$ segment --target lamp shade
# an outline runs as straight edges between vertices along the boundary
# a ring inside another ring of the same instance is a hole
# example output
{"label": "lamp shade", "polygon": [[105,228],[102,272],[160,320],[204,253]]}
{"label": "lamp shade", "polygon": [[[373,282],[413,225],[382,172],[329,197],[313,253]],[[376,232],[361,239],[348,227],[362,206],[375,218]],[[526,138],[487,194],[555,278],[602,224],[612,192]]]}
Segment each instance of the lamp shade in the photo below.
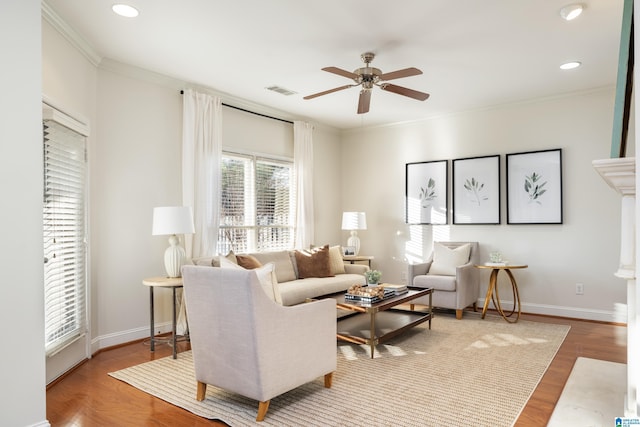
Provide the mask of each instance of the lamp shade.
{"label": "lamp shade", "polygon": [[342,221],[342,230],[367,230],[366,217],[365,212],[343,212]]}
{"label": "lamp shade", "polygon": [[195,231],[191,207],[176,206],[178,207],[155,207],[153,213],[153,218],[152,235],[193,234]]}

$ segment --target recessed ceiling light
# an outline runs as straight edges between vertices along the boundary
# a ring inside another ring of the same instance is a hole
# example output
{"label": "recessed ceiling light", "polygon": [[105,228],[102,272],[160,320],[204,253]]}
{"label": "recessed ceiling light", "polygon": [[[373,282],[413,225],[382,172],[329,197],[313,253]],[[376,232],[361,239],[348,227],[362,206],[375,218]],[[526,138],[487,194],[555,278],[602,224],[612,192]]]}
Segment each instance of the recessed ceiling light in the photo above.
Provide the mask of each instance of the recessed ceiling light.
{"label": "recessed ceiling light", "polygon": [[565,63],[561,65],[560,64],[560,69],[564,70],[568,70],[577,68],[581,66],[581,62],[576,61],[572,61],[570,62]]}
{"label": "recessed ceiling light", "polygon": [[560,15],[564,20],[570,21],[576,18],[583,12],[584,8],[583,4],[572,4],[564,7],[560,10]]}
{"label": "recessed ceiling light", "polygon": [[139,11],[135,8],[132,6],[125,4],[115,4],[112,6],[112,10],[117,14],[121,16],[131,18],[136,17],[139,15]]}

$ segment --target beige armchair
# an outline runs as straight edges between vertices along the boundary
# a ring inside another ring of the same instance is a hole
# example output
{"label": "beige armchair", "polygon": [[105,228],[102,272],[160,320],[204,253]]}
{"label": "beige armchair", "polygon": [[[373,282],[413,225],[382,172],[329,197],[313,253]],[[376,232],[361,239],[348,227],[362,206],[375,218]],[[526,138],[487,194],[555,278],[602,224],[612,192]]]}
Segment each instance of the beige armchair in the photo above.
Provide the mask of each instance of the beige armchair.
{"label": "beige armchair", "polygon": [[263,421],[271,399],[324,375],[324,387],[331,388],[332,374],[337,368],[336,343],[336,309],[334,300],[323,300],[289,307],[279,305],[268,297],[254,271],[197,266],[184,266],[182,271],[185,297],[197,385],[197,400],[204,400],[208,384],[260,401],[256,421]]}
{"label": "beige armchair", "polygon": [[[461,319],[465,308],[472,305],[475,312],[479,290],[479,270],[473,266],[479,262],[479,244],[475,242],[434,242],[434,250],[426,262],[408,265],[408,283],[412,286],[423,288],[433,288],[432,301],[433,306],[443,308],[456,310],[456,319]],[[469,250],[468,257],[460,258],[461,253],[454,253],[455,250],[464,251],[463,245],[469,244]],[[414,301],[415,304],[428,304],[428,297],[422,297]],[[436,262],[440,261],[434,269],[434,257]],[[437,258],[440,253],[441,259]]]}

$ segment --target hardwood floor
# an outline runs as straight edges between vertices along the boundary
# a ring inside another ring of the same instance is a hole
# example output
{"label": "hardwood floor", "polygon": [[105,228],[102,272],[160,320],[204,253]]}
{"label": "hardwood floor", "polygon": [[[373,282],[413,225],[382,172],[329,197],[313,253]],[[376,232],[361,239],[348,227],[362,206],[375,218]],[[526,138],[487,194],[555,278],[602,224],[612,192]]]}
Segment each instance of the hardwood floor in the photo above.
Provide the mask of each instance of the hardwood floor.
{"label": "hardwood floor", "polygon": [[[51,386],[47,391],[47,418],[53,427],[114,426],[222,426],[227,424],[204,419],[149,395],[111,377],[107,373],[147,361],[171,355],[171,348],[166,345],[158,345],[154,354],[150,353],[148,344],[137,342],[100,352],[90,360],[77,367],[74,371]],[[553,361],[516,423],[515,427],[536,427],[545,426],[551,415],[577,357],[586,357],[622,363],[626,363],[626,327],[593,322],[533,315],[524,315],[520,318],[533,321],[571,325],[571,329]],[[179,351],[187,350],[189,343],[179,343]],[[478,385],[478,392],[491,392]]]}

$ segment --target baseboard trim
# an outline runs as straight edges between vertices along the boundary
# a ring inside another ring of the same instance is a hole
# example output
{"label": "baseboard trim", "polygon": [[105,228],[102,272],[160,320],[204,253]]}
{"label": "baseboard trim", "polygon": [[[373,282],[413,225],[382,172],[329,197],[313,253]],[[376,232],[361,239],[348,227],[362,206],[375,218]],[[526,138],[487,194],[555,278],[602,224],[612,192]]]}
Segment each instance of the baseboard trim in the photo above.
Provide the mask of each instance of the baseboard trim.
{"label": "baseboard trim", "polygon": [[[102,349],[119,345],[146,338],[149,338],[150,330],[148,326],[132,329],[99,336],[91,340],[91,354],[94,354]],[[166,333],[172,331],[172,322],[163,322],[161,323],[155,323],[155,330],[159,333]]]}
{"label": "baseboard trim", "polygon": [[[572,318],[583,320],[589,320],[612,323],[626,323],[626,314],[616,310],[603,310],[541,304],[522,303],[521,310],[524,313],[561,317]],[[501,300],[500,303],[504,310],[511,310],[513,306],[513,301],[505,301]],[[484,304],[484,299],[479,299],[477,303],[478,308],[481,310]],[[491,309],[496,309],[491,302],[488,307]]]}

